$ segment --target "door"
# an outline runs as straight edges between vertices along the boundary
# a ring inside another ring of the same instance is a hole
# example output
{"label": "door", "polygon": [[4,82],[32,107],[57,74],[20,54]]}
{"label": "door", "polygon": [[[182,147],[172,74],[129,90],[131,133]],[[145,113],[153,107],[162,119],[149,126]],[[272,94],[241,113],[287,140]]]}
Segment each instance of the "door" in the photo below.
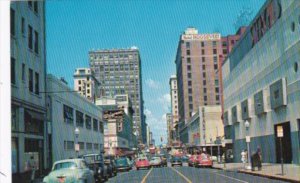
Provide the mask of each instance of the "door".
{"label": "door", "polygon": [[276,161],[277,163],[281,163],[281,155],[280,138],[278,137],[277,136],[277,126],[282,126],[283,128],[283,136],[281,139],[282,143],[282,147],[283,161],[285,163],[292,163],[292,150],[291,135],[290,122],[286,122],[274,126],[275,141],[276,149]]}

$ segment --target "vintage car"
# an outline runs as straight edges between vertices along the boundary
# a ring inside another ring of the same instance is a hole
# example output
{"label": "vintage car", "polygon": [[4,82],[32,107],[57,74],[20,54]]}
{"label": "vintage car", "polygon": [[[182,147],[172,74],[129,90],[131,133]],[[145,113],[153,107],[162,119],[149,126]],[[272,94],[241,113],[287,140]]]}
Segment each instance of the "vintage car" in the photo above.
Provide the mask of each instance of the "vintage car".
{"label": "vintage car", "polygon": [[182,160],[180,156],[172,156],[171,161],[171,166],[178,165],[182,166],[183,162],[182,164]]}
{"label": "vintage car", "polygon": [[124,170],[128,171],[132,169],[132,164],[128,158],[124,157],[121,157],[117,159],[116,158],[115,162],[117,170],[120,171]]}
{"label": "vintage car", "polygon": [[150,161],[150,165],[153,167],[158,167],[162,166],[162,161],[160,157],[156,156],[154,157],[152,157]]}
{"label": "vintage car", "polygon": [[195,165],[197,167],[211,167],[213,166],[213,162],[211,158],[208,154],[203,153],[199,155],[197,155],[195,162],[196,160]]}
{"label": "vintage car", "polygon": [[95,180],[99,182],[100,181],[107,180],[109,175],[108,173],[108,169],[107,164],[106,166],[104,162],[103,155],[101,154],[85,154],[87,155],[83,155],[82,157],[86,162],[89,168],[94,171],[94,174]]}
{"label": "vintage car", "polygon": [[196,160],[197,155],[191,155],[189,158],[188,162],[188,166],[192,167],[195,166]]}
{"label": "vintage car", "polygon": [[111,176],[109,177],[116,176],[118,171],[116,167],[115,160],[115,156],[111,155],[106,155],[108,156],[104,156],[104,162],[106,166],[107,164],[108,170],[108,174]]}
{"label": "vintage car", "polygon": [[161,157],[162,162],[162,166],[163,166],[167,167],[167,156],[164,154],[160,154],[162,155],[158,155]]}
{"label": "vintage car", "polygon": [[53,166],[51,172],[43,179],[43,183],[67,183],[71,182],[76,183],[83,183],[81,182],[88,183],[93,183],[95,182],[94,175],[94,171],[90,170],[84,159],[67,159],[65,160],[58,161],[53,164]]}
{"label": "vintage car", "polygon": [[135,162],[136,169],[138,170],[142,168],[145,168],[150,169],[150,164],[147,158],[145,157],[141,158],[138,158]]}

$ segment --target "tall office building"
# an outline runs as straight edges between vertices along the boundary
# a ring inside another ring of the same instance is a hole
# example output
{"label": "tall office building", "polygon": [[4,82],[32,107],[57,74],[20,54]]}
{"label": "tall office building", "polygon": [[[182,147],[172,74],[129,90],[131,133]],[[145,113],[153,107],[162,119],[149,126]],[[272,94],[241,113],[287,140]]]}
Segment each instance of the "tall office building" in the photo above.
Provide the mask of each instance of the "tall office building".
{"label": "tall office building", "polygon": [[100,97],[101,90],[99,89],[100,85],[100,83],[95,77],[93,73],[90,68],[77,68],[73,76],[74,78],[74,90],[91,101],[91,102],[95,102],[96,99]]}
{"label": "tall office building", "polygon": [[135,47],[128,49],[117,49],[105,50],[89,51],[90,67],[95,74],[95,76],[101,84],[100,90],[101,88],[106,96],[113,96],[117,94],[128,94],[132,103],[132,107],[134,111],[133,118],[133,129],[139,140],[141,142],[145,143],[146,137],[142,138],[143,134],[145,134],[146,127],[143,115],[143,104],[142,81],[142,77],[141,62],[139,50]]}
{"label": "tall office building", "polygon": [[[45,94],[46,69],[45,34],[45,5],[43,1],[26,1],[22,2],[11,2],[10,12],[11,18],[10,27],[11,49],[11,108],[12,150],[12,164],[13,182],[30,181],[25,179],[27,169],[26,162],[30,161],[34,161],[36,165],[36,171],[42,173],[41,171],[49,166],[47,159],[48,155],[45,132],[46,123],[45,118],[46,113]],[[13,176],[17,174],[20,176]]]}
{"label": "tall office building", "polygon": [[178,101],[178,95],[177,80],[176,75],[172,75],[170,78],[169,83],[170,87],[171,105],[172,123],[172,140],[176,140],[176,128],[179,120]]}
{"label": "tall office building", "polygon": [[198,30],[194,28],[189,28],[181,35],[178,47],[176,61],[175,59],[177,75],[179,116],[181,121],[187,122],[195,111],[197,110],[199,106],[210,105],[219,105],[221,101],[220,98],[219,77],[216,73],[219,66],[219,55],[221,51],[221,35],[217,33],[213,34],[198,34]]}

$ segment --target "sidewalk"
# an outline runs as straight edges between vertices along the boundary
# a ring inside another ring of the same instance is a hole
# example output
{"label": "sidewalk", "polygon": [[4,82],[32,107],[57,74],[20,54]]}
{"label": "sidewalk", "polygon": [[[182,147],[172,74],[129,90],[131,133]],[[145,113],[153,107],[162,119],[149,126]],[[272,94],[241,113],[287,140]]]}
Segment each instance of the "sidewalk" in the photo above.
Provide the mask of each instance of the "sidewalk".
{"label": "sidewalk", "polygon": [[300,183],[300,167],[299,165],[291,164],[284,164],[284,175],[281,175],[281,164],[275,164],[263,163],[262,165],[262,169],[261,171],[257,171],[257,167],[255,171],[253,171],[244,169],[244,165],[241,163],[226,163],[226,168],[224,168],[224,164],[220,164],[216,163],[212,166],[217,169],[222,169],[228,171],[235,171],[248,174],[265,177],[269,178],[274,179],[292,182],[296,182]]}

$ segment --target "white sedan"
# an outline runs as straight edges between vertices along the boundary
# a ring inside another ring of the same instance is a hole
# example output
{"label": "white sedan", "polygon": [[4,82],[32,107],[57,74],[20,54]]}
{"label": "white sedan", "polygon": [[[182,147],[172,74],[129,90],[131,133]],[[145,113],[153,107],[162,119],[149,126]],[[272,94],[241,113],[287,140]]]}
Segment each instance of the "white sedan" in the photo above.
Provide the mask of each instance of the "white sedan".
{"label": "white sedan", "polygon": [[58,161],[53,164],[52,171],[43,179],[43,183],[67,183],[71,182],[78,183],[93,183],[95,182],[94,177],[94,172],[88,168],[88,167],[84,159],[68,159],[64,160]]}

